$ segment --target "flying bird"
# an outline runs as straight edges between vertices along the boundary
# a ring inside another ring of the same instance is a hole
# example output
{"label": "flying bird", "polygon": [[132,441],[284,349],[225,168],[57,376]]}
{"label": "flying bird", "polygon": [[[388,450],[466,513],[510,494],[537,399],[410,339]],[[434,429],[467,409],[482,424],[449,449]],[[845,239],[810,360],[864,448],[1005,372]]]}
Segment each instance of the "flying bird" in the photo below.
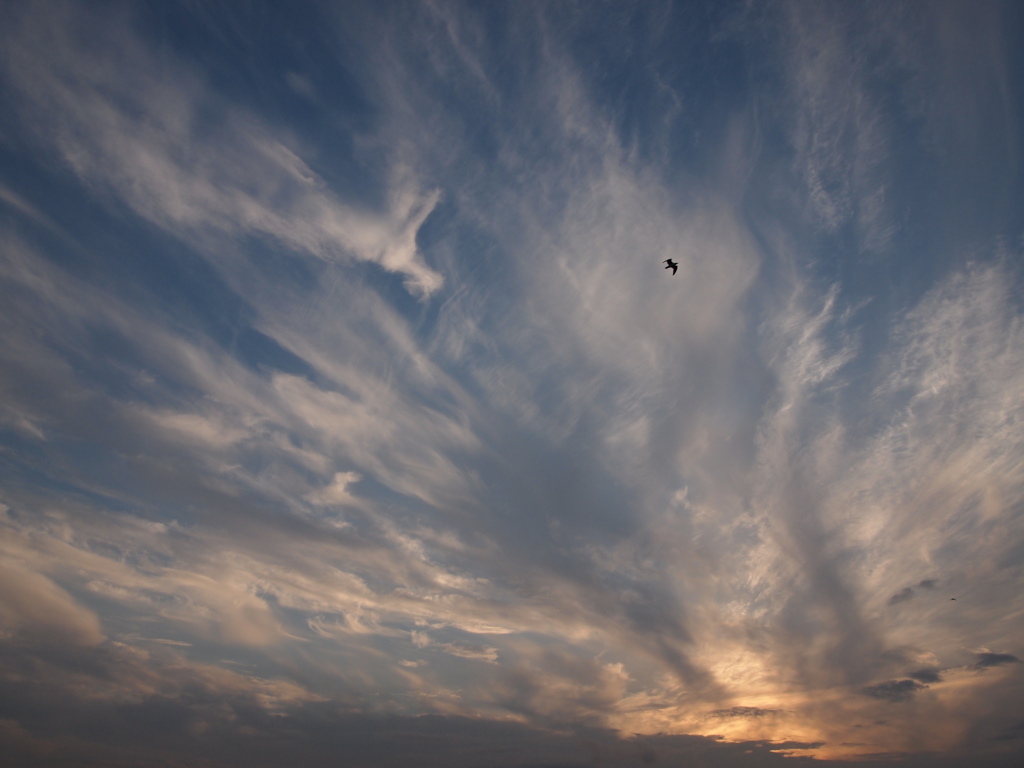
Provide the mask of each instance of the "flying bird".
{"label": "flying bird", "polygon": [[663,262],[666,264],[665,269],[671,269],[674,276],[677,271],[678,267],[677,263],[670,259],[667,259]]}

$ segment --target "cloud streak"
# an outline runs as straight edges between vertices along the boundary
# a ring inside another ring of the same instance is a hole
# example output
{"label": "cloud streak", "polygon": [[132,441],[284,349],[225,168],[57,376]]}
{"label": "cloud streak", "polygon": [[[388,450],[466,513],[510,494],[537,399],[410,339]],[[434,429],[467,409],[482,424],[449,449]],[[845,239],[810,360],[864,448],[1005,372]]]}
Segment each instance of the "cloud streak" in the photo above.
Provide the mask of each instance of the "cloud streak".
{"label": "cloud streak", "polygon": [[7,50],[8,68],[20,72],[15,84],[30,119],[49,127],[41,137],[83,181],[104,187],[140,216],[175,235],[201,239],[212,234],[234,237],[269,236],[294,252],[331,260],[354,258],[373,262],[404,276],[407,288],[418,296],[428,296],[443,284],[443,277],[424,263],[416,250],[416,232],[439,201],[437,191],[420,192],[406,168],[394,166],[384,211],[360,211],[338,199],[275,129],[244,110],[217,99],[197,72],[183,65],[177,72],[155,59],[125,31],[125,20],[117,15],[100,22],[70,5],[57,5],[46,14],[24,8]]}

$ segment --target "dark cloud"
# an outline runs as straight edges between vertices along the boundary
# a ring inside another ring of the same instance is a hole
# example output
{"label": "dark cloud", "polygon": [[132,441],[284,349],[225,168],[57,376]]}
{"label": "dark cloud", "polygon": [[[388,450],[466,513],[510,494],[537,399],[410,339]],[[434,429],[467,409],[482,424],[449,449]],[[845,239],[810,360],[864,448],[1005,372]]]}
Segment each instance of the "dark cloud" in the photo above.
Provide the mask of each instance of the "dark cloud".
{"label": "dark cloud", "polygon": [[[914,587],[907,586],[901,589],[890,597],[888,601],[888,605],[894,605],[911,600],[915,595]],[[931,591],[937,587],[938,581],[934,579],[925,579],[914,585],[919,589]]]}
{"label": "dark cloud", "polygon": [[1020,659],[1013,654],[984,652],[975,654],[976,661],[971,667],[975,669],[981,669],[1009,664],[1020,663]]}
{"label": "dark cloud", "polygon": [[[856,762],[838,763],[840,766],[861,767],[867,764],[894,766],[901,768],[961,768],[966,765],[976,768],[1017,768],[1021,763],[1024,753],[1017,751],[1012,753],[1004,752],[986,755],[971,753],[961,753],[942,755],[927,752],[919,753],[873,752],[860,753]],[[830,768],[834,763],[828,762]]]}
{"label": "dark cloud", "polygon": [[1006,741],[1024,739],[1024,719],[1016,724],[1004,730],[994,737],[993,740],[1000,741]]}
{"label": "dark cloud", "polygon": [[715,710],[710,713],[710,716],[722,718],[757,718],[778,713],[781,710],[773,709],[764,709],[756,707],[739,706],[730,707],[732,708]]}
{"label": "dark cloud", "polygon": [[910,587],[905,587],[890,597],[888,601],[888,605],[893,605],[908,601],[914,597],[914,590]]}
{"label": "dark cloud", "polygon": [[901,702],[911,699],[919,690],[928,687],[910,679],[892,680],[865,687],[861,690],[870,697],[891,702]]}
{"label": "dark cloud", "polygon": [[825,746],[825,742],[802,742],[791,740],[780,742],[761,742],[774,751],[797,750],[814,750]]}
{"label": "dark cloud", "polygon": [[939,668],[924,668],[906,674],[911,678],[922,683],[933,683],[940,682],[942,679]]}
{"label": "dark cloud", "polygon": [[566,727],[555,731],[512,722],[454,716],[354,713],[338,701],[267,701],[265,689],[221,685],[181,659],[156,662],[124,647],[35,646],[27,641],[0,643],[0,748],[5,752],[5,766],[165,766],[190,765],[257,768],[296,764],[316,768],[342,764],[356,768],[387,768],[414,765],[430,768],[497,766],[524,768],[576,767],[598,763],[609,768],[657,764],[691,764],[750,767],[791,765],[779,752],[817,749],[821,743],[759,741],[732,743],[701,736],[641,736],[625,739],[605,728]]}

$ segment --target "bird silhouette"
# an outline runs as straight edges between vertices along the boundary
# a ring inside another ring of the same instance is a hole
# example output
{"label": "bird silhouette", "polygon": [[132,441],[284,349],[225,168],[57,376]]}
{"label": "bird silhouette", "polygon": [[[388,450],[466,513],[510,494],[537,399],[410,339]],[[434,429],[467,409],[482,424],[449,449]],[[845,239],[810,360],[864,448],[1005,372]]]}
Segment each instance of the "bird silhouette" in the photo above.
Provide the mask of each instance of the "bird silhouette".
{"label": "bird silhouette", "polygon": [[671,269],[674,276],[677,271],[678,267],[677,263],[670,259],[667,259],[663,262],[666,264],[665,269]]}

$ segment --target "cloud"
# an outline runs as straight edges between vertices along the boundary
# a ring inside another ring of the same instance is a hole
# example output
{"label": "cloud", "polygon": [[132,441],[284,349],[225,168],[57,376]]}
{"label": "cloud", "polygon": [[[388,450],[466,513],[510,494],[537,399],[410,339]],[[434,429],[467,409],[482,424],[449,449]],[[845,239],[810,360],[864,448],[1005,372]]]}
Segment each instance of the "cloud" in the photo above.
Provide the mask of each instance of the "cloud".
{"label": "cloud", "polygon": [[1024,738],[1024,720],[1006,729],[996,736],[994,738],[995,740],[1004,741],[1014,740]]}
{"label": "cloud", "polygon": [[975,654],[976,661],[971,667],[975,669],[982,669],[1009,664],[1014,664],[1022,662],[1019,658],[1012,654],[984,652]]}
{"label": "cloud", "polygon": [[462,658],[472,659],[494,663],[498,661],[499,656],[498,649],[490,646],[466,646],[449,643],[441,643],[436,645],[437,648],[450,655]]}
{"label": "cloud", "polygon": [[938,582],[934,579],[926,579],[921,581],[913,587],[908,586],[901,589],[890,597],[888,601],[888,605],[896,605],[914,599],[915,593],[914,588],[930,591],[935,589]]}
{"label": "cloud", "polygon": [[347,489],[352,484],[358,482],[361,478],[359,474],[354,472],[340,472],[335,474],[331,483],[320,490],[307,495],[307,499],[314,504],[329,505],[352,503],[354,499]]}
{"label": "cloud", "polygon": [[863,688],[863,692],[868,696],[894,703],[906,701],[912,698],[918,691],[927,687],[912,679],[886,681]]}
{"label": "cloud", "polygon": [[2,183],[0,183],[0,200],[24,216],[36,223],[52,231],[58,229],[54,223],[43,213],[35,206]]}
{"label": "cloud", "polygon": [[23,679],[4,678],[0,703],[7,718],[2,733],[6,755],[25,764],[43,765],[85,759],[104,764],[127,760],[149,764],[197,763],[214,754],[224,766],[275,766],[299,758],[310,767],[336,765],[340,754],[355,768],[414,764],[428,766],[471,766],[483,764],[515,768],[556,763],[576,766],[581,755],[596,754],[609,765],[632,766],[641,754],[661,762],[711,759],[748,766],[782,765],[784,759],[776,750],[810,745],[776,743],[725,744],[715,739],[690,736],[649,736],[625,740],[610,730],[533,728],[520,723],[453,716],[422,716],[348,711],[342,702],[325,701],[283,680],[259,681],[253,677],[187,662],[172,654],[147,658],[120,646],[70,651],[43,646],[0,645],[1,658],[29,665],[39,681],[65,680],[58,695],[47,686],[31,686]]}
{"label": "cloud", "polygon": [[908,677],[926,684],[942,682],[941,670],[934,668],[925,668],[908,673]]}
{"label": "cloud", "polygon": [[710,713],[710,716],[721,718],[759,718],[776,714],[778,710],[763,709],[758,707],[736,706],[730,708],[715,710]]}
{"label": "cloud", "polygon": [[[392,171],[385,211],[361,210],[340,200],[275,129],[213,91],[192,68],[155,59],[118,14],[101,21],[68,4],[48,8],[45,14],[24,9],[6,40],[7,75],[18,92],[25,120],[44,123],[52,129],[40,135],[84,183],[108,190],[135,213],[172,234],[200,241],[210,234],[271,237],[294,252],[333,261],[353,258],[377,263],[385,269],[403,275],[408,290],[426,298],[443,285],[443,277],[425,264],[415,245],[416,233],[439,201],[437,190],[422,192],[408,169],[396,164]],[[98,47],[88,41],[90,35],[104,40]]]}
{"label": "cloud", "polygon": [[896,230],[889,202],[894,180],[890,171],[895,140],[890,131],[889,106],[884,92],[878,92],[873,67],[879,62],[894,62],[900,49],[886,34],[895,15],[864,8],[856,16],[836,8],[820,8],[795,2],[741,16],[732,28],[743,34],[757,34],[769,29],[785,54],[772,66],[780,66],[777,79],[768,80],[780,88],[776,97],[761,101],[785,130],[794,155],[788,171],[796,185],[787,196],[810,228],[829,237],[853,232],[857,247],[868,253],[885,253]]}
{"label": "cloud", "polygon": [[80,644],[93,645],[102,641],[104,636],[99,618],[91,611],[77,603],[70,595],[51,580],[29,568],[18,565],[16,561],[0,564],[0,626],[5,634],[15,632],[32,636],[58,636]]}
{"label": "cloud", "polygon": [[[14,644],[5,666],[124,668],[93,721],[73,703],[17,712],[17,739],[29,752],[71,722],[67,745],[109,755],[107,722],[134,722],[165,759],[190,762],[197,733],[232,754],[272,763],[309,736],[308,764],[342,753],[376,766],[411,755],[445,764],[571,764],[589,751],[624,763],[714,755],[756,763],[975,743],[951,712],[976,712],[981,701],[1018,702],[1006,679],[963,672],[963,647],[1014,647],[1016,624],[984,621],[1018,598],[1013,511],[1021,505],[1020,316],[1014,298],[1013,252],[954,271],[929,287],[880,340],[861,328],[864,314],[811,241],[856,229],[859,247],[876,257],[890,247],[892,134],[845,12],[790,5],[786,76],[801,108],[784,118],[760,110],[757,127],[735,118],[735,135],[764,130],[763,149],[707,148],[708,164],[729,167],[730,186],[669,164],[668,140],[644,151],[620,129],[631,105],[595,95],[598,72],[575,54],[576,24],[556,24],[559,10],[414,6],[368,13],[333,45],[369,71],[374,114],[353,152],[386,157],[344,188],[316,129],[334,136],[340,122],[286,127],[186,64],[185,52],[155,54],[143,24],[90,16],[23,14],[6,59],[22,116],[80,179],[88,227],[57,206],[40,213],[74,228],[85,259],[27,235],[3,237],[0,372],[13,466],[4,531],[14,574],[4,581],[0,612]],[[159,270],[119,281],[106,237],[139,254],[160,241]],[[65,634],[98,653],[39,660],[21,637]],[[316,70],[290,66],[280,85],[308,108],[327,93]],[[679,107],[663,128],[670,137],[697,107],[684,81],[658,72]],[[649,47],[631,35],[651,19],[642,10],[612,38],[617,54]],[[193,270],[209,292],[197,311],[173,286]],[[920,598],[938,582],[974,596],[970,607]],[[373,262],[434,302],[411,302],[390,280],[354,262]],[[977,654],[974,669],[1006,664],[1016,656]],[[3,199],[29,220],[35,210],[14,190]],[[757,154],[788,135],[793,154]],[[621,740],[610,731],[689,734]],[[681,263],[675,279],[659,270],[666,255]]]}
{"label": "cloud", "polygon": [[888,605],[895,605],[909,600],[913,598],[914,594],[913,588],[909,587],[905,587],[890,597],[888,601]]}

